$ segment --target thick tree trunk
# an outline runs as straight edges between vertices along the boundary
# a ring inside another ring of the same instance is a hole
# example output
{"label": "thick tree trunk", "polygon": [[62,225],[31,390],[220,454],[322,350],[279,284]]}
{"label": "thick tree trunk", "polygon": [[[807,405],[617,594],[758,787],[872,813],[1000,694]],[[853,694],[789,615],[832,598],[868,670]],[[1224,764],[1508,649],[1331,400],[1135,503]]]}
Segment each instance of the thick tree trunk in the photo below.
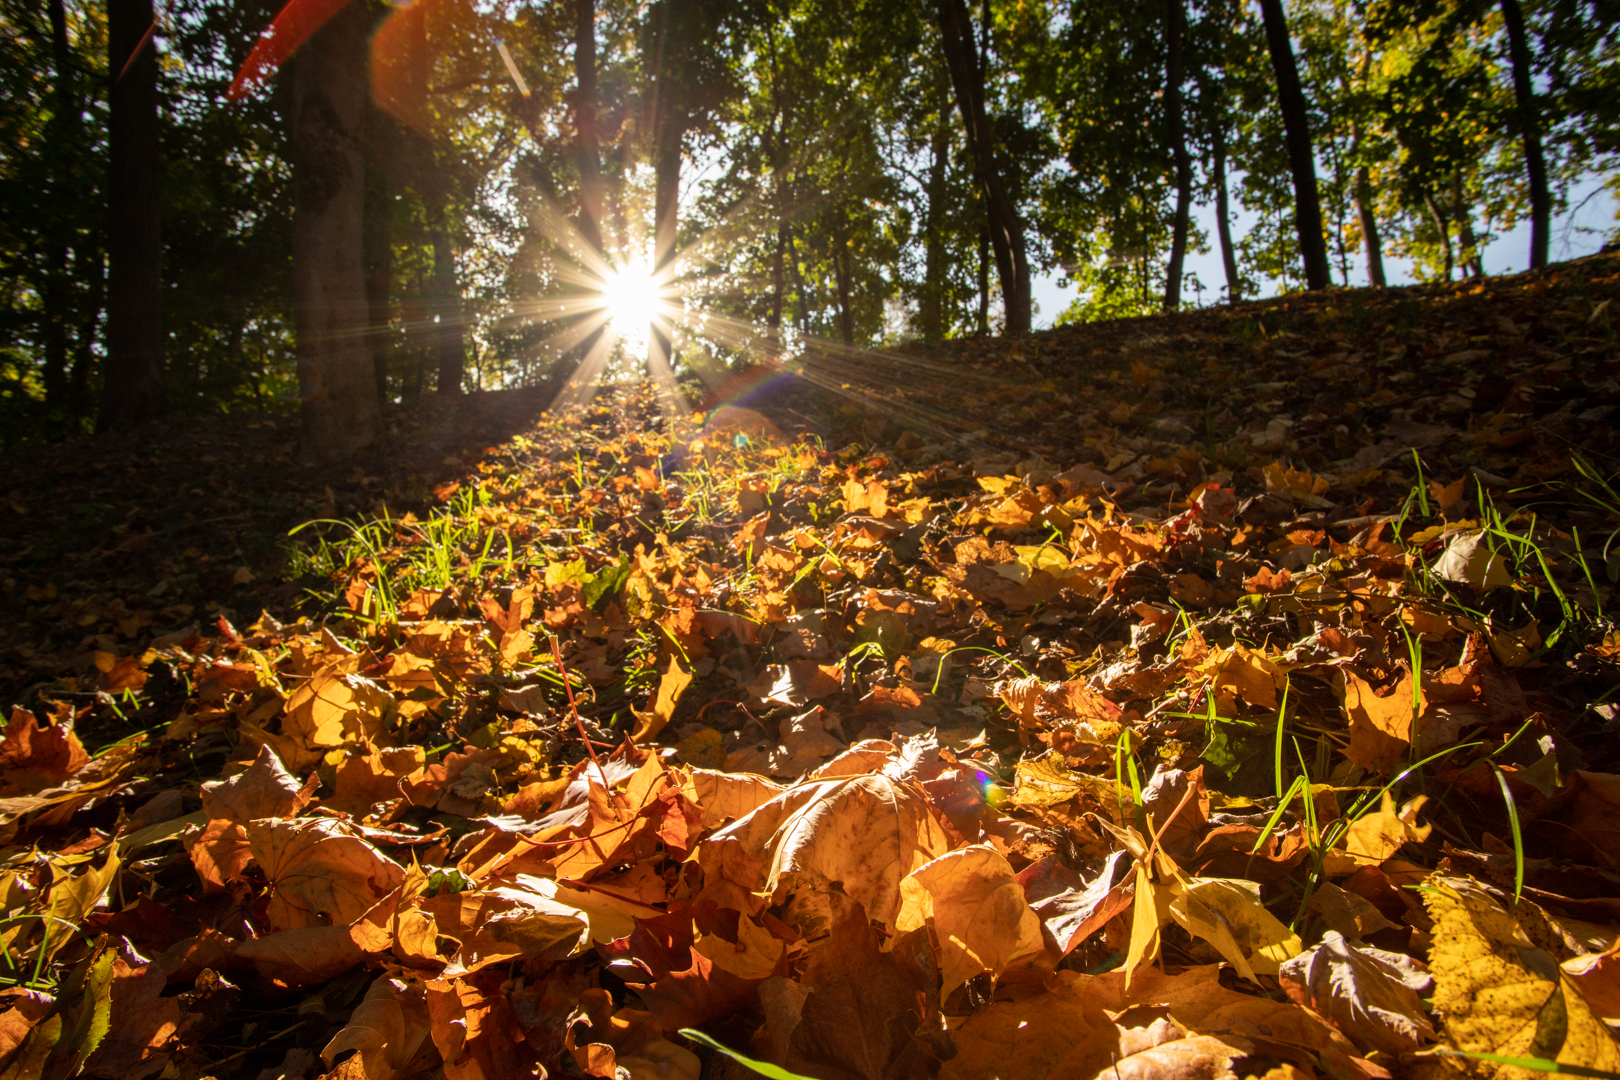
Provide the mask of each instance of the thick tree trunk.
{"label": "thick tree trunk", "polygon": [[438,376],[437,391],[441,394],[461,394],[465,363],[465,342],[461,292],[455,265],[455,256],[451,235],[442,229],[433,236],[435,301],[437,320],[435,343]]}
{"label": "thick tree trunk", "polygon": [[994,250],[1005,310],[1005,333],[1011,337],[1029,333],[1032,326],[1032,297],[1023,223],[1007,195],[995,158],[993,137],[984,107],[984,71],[977,56],[971,19],[962,0],[937,0],[937,10],[946,60],[970,152],[985,201],[991,245]]}
{"label": "thick tree trunk", "polygon": [[162,245],[159,199],[159,140],[156,50],[150,38],[154,25],[152,0],[110,0],[108,7],[109,70],[110,74],[109,266],[107,352],[98,428],[104,430],[137,423],[165,412],[163,378],[162,282],[161,273]]}
{"label": "thick tree trunk", "polygon": [[919,322],[923,340],[932,343],[944,338],[944,302],[946,267],[946,253],[944,239],[946,180],[950,143],[948,87],[942,87],[944,93],[940,102],[936,127],[932,141],[930,167],[926,186],[927,205],[924,224],[925,254],[925,277],[919,308]]}
{"label": "thick tree trunk", "polygon": [[1307,289],[1316,290],[1328,288],[1331,280],[1314,166],[1314,156],[1306,106],[1294,55],[1288,26],[1281,0],[1259,0],[1269,52],[1278,88],[1278,101],[1284,124],[1287,150],[1295,193],[1295,217]]}
{"label": "thick tree trunk", "polygon": [[1386,277],[1383,263],[1380,232],[1372,201],[1372,193],[1368,169],[1364,166],[1359,166],[1355,175],[1355,199],[1366,259],[1370,285],[1379,288],[1386,287]]}
{"label": "thick tree trunk", "polygon": [[1551,200],[1541,140],[1540,122],[1534,89],[1530,47],[1521,7],[1518,0],[1501,0],[1500,4],[1508,39],[1516,106],[1516,119],[1523,145],[1531,209],[1531,241],[1530,268],[1545,267],[1549,258]]}
{"label": "thick tree trunk", "polygon": [[363,210],[363,259],[365,270],[369,327],[368,340],[379,402],[389,401],[388,370],[390,346],[390,297],[393,271],[390,221],[393,198],[385,170],[368,158],[365,182],[365,204]]}
{"label": "thick tree trunk", "polygon": [[599,145],[597,131],[597,56],[594,0],[575,0],[575,60],[577,85],[575,95],[576,157],[580,180],[579,201],[579,226],[582,237],[600,254],[603,244],[601,228],[602,200]]}
{"label": "thick tree trunk", "polygon": [[380,410],[367,336],[369,307],[362,261],[364,186],[363,130],[367,92],[366,45],[370,20],[364,4],[350,3],[302,46],[293,62],[292,143],[294,201],[293,224],[293,263],[296,345],[306,460],[321,462],[342,459],[378,437]]}
{"label": "thick tree trunk", "polygon": [[51,30],[55,103],[46,134],[54,208],[46,239],[47,274],[43,294],[44,345],[45,361],[43,376],[47,407],[54,423],[69,420],[64,430],[75,429],[77,408],[68,370],[69,332],[72,286],[67,267],[73,232],[69,215],[76,213],[78,201],[75,194],[73,161],[77,144],[79,110],[63,0],[47,0]]}
{"label": "thick tree trunk", "polygon": [[1217,232],[1227,286],[1228,304],[1237,304],[1241,299],[1242,285],[1238,270],[1232,237],[1227,174],[1227,151],[1224,127],[1217,126],[1214,137],[1213,164],[1216,204]]}
{"label": "thick tree trunk", "polygon": [[[681,32],[684,22],[683,0],[662,0],[657,11],[654,84],[653,149],[655,182],[653,271],[662,283],[672,273],[677,253],[679,192],[685,132],[688,118],[683,75],[686,43]],[[667,368],[673,365],[673,342],[656,318],[649,329],[649,365]]]}
{"label": "thick tree trunk", "polygon": [[1192,169],[1184,122],[1182,89],[1183,75],[1182,53],[1184,12],[1181,0],[1167,0],[1165,30],[1167,55],[1165,101],[1168,137],[1174,156],[1176,200],[1171,248],[1166,275],[1164,311],[1177,311],[1181,302],[1181,284],[1188,237],[1191,199]]}

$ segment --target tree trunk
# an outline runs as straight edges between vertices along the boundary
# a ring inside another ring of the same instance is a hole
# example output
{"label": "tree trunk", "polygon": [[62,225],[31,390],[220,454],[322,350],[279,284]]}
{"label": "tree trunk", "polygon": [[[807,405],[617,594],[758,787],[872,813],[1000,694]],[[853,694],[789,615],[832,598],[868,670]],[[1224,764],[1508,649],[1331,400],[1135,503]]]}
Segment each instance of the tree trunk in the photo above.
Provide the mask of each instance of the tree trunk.
{"label": "tree trunk", "polygon": [[46,236],[47,274],[42,298],[45,364],[43,374],[46,402],[53,424],[61,420],[70,420],[69,430],[76,428],[76,404],[68,370],[69,335],[68,330],[72,288],[67,266],[73,230],[68,215],[77,213],[73,163],[77,142],[79,107],[62,0],[48,0],[48,10],[51,29],[55,103],[52,117],[46,129],[47,153],[50,164],[53,209]]}
{"label": "tree trunk", "polygon": [[969,149],[985,203],[992,248],[1003,293],[1005,316],[1004,334],[1016,337],[1030,332],[1032,325],[1032,295],[1023,224],[1007,195],[995,159],[993,138],[984,106],[985,71],[977,59],[972,22],[962,0],[937,0],[937,10],[945,55]]}
{"label": "tree trunk", "polygon": [[1540,123],[1534,90],[1531,55],[1521,6],[1517,0],[1501,0],[1500,4],[1508,39],[1516,106],[1516,118],[1523,145],[1531,208],[1531,243],[1530,268],[1546,266],[1549,258],[1551,200],[1541,140]]}
{"label": "tree trunk", "polygon": [[152,0],[108,0],[108,27],[110,79],[109,258],[107,349],[98,430],[132,425],[164,413],[161,250],[162,246],[159,194],[159,141],[156,49],[149,38],[154,26]]}
{"label": "tree trunk", "polygon": [[1230,215],[1226,160],[1227,151],[1224,126],[1217,126],[1214,137],[1213,164],[1216,205],[1217,231],[1227,286],[1228,304],[1240,303],[1242,288],[1231,233]]}
{"label": "tree trunk", "polygon": [[1178,310],[1181,302],[1181,284],[1188,237],[1192,180],[1192,170],[1183,116],[1182,71],[1183,8],[1181,0],[1167,0],[1165,27],[1167,57],[1165,99],[1167,133],[1174,156],[1176,194],[1175,215],[1165,288],[1164,311],[1171,312]]}
{"label": "tree trunk", "polygon": [[925,274],[919,314],[920,329],[924,340],[931,343],[941,341],[944,336],[944,302],[946,267],[944,234],[946,179],[950,143],[948,87],[941,87],[944,91],[939,107],[937,122],[932,142],[930,167],[928,175],[926,193],[928,201],[924,224],[925,250]]}
{"label": "tree trunk", "polygon": [[980,334],[989,334],[989,295],[990,234],[988,226],[981,224],[978,241],[977,288],[978,296],[977,329]]}
{"label": "tree trunk", "polygon": [[1380,231],[1372,203],[1372,194],[1368,169],[1364,166],[1359,166],[1355,175],[1355,198],[1360,227],[1362,233],[1370,285],[1379,288],[1387,286],[1382,256]]}
{"label": "tree trunk", "polygon": [[446,228],[433,235],[435,303],[437,320],[435,332],[435,348],[438,375],[437,390],[439,394],[459,394],[462,390],[466,352],[463,326],[462,297],[456,270],[452,239]]}
{"label": "tree trunk", "polygon": [[[663,283],[672,273],[677,254],[679,190],[687,115],[683,73],[686,43],[681,32],[685,13],[680,0],[661,0],[657,14],[654,84],[653,149],[655,178],[653,271]],[[673,363],[673,342],[656,318],[649,327],[649,365],[669,369]]]}
{"label": "tree trunk", "polygon": [[1288,25],[1281,0],[1259,0],[1269,52],[1278,88],[1278,101],[1284,124],[1287,149],[1295,194],[1295,217],[1307,289],[1316,290],[1328,288],[1331,281],[1314,166],[1314,156],[1306,106],[1293,51]]}
{"label": "tree trunk", "polygon": [[767,325],[775,342],[780,343],[780,331],[784,307],[785,271],[786,225],[782,224],[778,228],[777,243],[772,262],[772,299],[771,308],[767,318]]}
{"label": "tree trunk", "polygon": [[392,256],[391,216],[393,195],[385,170],[368,156],[365,181],[365,204],[363,210],[363,260],[365,268],[369,327],[368,340],[379,402],[389,401],[388,371],[390,344],[390,297],[393,271]]}
{"label": "tree trunk", "polygon": [[1424,200],[1439,234],[1444,251],[1445,281],[1453,281],[1454,255],[1448,219],[1430,192],[1426,188],[1423,193]]}
{"label": "tree trunk", "polygon": [[841,338],[847,344],[854,344],[854,323],[851,303],[852,281],[849,246],[842,236],[835,236],[835,247],[833,253],[833,259],[839,308],[839,322]]}
{"label": "tree trunk", "polygon": [[293,63],[291,156],[293,160],[293,266],[296,346],[306,461],[325,462],[341,459],[377,438],[380,415],[373,364],[367,347],[368,303],[362,258],[364,187],[363,132],[367,91],[366,43],[370,20],[365,5],[351,2],[303,45]]}
{"label": "tree trunk", "polygon": [[598,253],[602,252],[603,242],[601,227],[602,201],[599,146],[597,131],[597,59],[594,0],[575,0],[575,61],[577,85],[575,96],[576,154],[580,180],[579,201],[579,226],[582,238]]}
{"label": "tree trunk", "polygon": [[1461,260],[1467,274],[1475,278],[1485,277],[1477,238],[1472,227],[1472,216],[1464,193],[1460,171],[1453,173],[1451,181],[1452,204],[1457,221]]}

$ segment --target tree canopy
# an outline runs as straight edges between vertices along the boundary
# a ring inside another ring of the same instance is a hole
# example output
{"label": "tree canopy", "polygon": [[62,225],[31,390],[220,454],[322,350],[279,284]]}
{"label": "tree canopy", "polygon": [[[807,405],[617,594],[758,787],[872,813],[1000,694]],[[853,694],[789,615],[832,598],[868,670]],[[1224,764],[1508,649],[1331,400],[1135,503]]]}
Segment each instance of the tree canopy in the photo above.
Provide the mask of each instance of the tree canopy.
{"label": "tree canopy", "polygon": [[[344,12],[368,46],[332,50],[334,3],[188,0],[161,5],[136,47],[108,32],[147,17],[112,0],[0,3],[0,247],[5,263],[0,349],[0,438],[8,447],[88,430],[103,386],[119,400],[104,425],[155,413],[313,407],[356,364],[350,384],[387,402],[428,392],[567,383],[590,353],[639,361],[642,335],[602,332],[601,282],[633,266],[655,269],[665,357],[678,374],[819,348],[835,371],[839,350],[1028,330],[1033,323],[1130,316],[1276,289],[1383,284],[1385,256],[1408,259],[1420,281],[1483,274],[1483,247],[1522,221],[1532,224],[1525,264],[1547,261],[1551,225],[1581,180],[1615,186],[1620,98],[1613,0],[1294,0],[1290,3],[952,0],[702,0],[433,1]],[[337,128],[299,106],[319,79],[348,79],[359,114]],[[1055,276],[1078,292],[1067,311],[1034,313],[1030,280]],[[353,158],[341,191],[325,192],[314,172],[339,137]],[[1186,279],[1188,254],[1219,250],[1225,281]],[[131,197],[127,152],[158,177],[155,196]],[[342,221],[343,240],[313,253],[297,237],[339,235],[317,221]],[[127,357],[156,350],[159,367],[131,377]],[[116,255],[126,233],[162,255]],[[327,323],[299,322],[299,305],[336,313]],[[1213,231],[1189,211],[1217,206]]]}

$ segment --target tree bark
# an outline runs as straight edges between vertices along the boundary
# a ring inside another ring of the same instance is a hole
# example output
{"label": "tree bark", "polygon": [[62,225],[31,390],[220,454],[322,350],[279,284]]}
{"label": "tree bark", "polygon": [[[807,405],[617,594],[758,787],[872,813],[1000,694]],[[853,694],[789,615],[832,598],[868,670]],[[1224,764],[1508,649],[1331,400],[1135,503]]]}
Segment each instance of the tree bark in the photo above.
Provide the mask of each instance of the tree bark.
{"label": "tree bark", "polygon": [[[379,402],[389,400],[388,374],[390,343],[390,299],[393,269],[391,227],[392,193],[386,172],[375,159],[375,154],[368,156],[365,181],[365,204],[363,210],[363,258],[365,270],[369,327],[368,340]],[[374,125],[381,118],[373,116]]]}
{"label": "tree bark", "polygon": [[1182,53],[1184,12],[1181,0],[1167,0],[1165,23],[1166,51],[1167,55],[1165,100],[1167,131],[1174,158],[1176,199],[1171,248],[1166,275],[1164,310],[1170,312],[1178,310],[1181,302],[1181,284],[1188,237],[1192,180],[1192,170],[1184,122],[1182,89],[1183,75]]}
{"label": "tree bark", "polygon": [[44,381],[46,404],[54,424],[67,419],[62,431],[76,429],[77,404],[68,372],[69,335],[68,330],[72,288],[67,266],[73,231],[69,218],[79,205],[75,193],[73,161],[77,142],[79,110],[64,9],[62,0],[48,0],[48,12],[51,29],[55,103],[52,117],[46,129],[47,151],[51,171],[52,213],[46,232],[46,276],[43,293]]}
{"label": "tree bark", "polygon": [[1005,317],[1004,333],[1013,337],[1029,333],[1032,326],[1032,297],[1023,223],[1007,195],[995,159],[993,138],[984,106],[985,71],[978,60],[971,20],[962,0],[937,0],[937,11],[946,60],[970,152],[985,203],[989,232],[1003,294]]}
{"label": "tree bark", "polygon": [[1465,275],[1480,278],[1485,277],[1476,235],[1473,230],[1471,213],[1464,194],[1460,172],[1454,172],[1451,179],[1452,206],[1458,225],[1458,235],[1460,251],[1460,260],[1465,270]]}
{"label": "tree bark", "polygon": [[579,202],[579,226],[582,237],[598,253],[602,252],[603,240],[601,229],[602,199],[599,145],[597,131],[597,59],[594,0],[575,0],[575,63],[576,71],[575,114],[577,166],[580,179]]}
{"label": "tree bark", "polygon": [[1450,235],[1449,221],[1430,191],[1425,189],[1423,193],[1424,200],[1439,234],[1444,250],[1445,281],[1453,280],[1453,273],[1455,264],[1453,248]]}
{"label": "tree bark", "polygon": [[1500,0],[1509,47],[1516,106],[1516,118],[1524,148],[1525,163],[1531,206],[1531,241],[1530,268],[1538,268],[1547,265],[1549,254],[1551,201],[1540,133],[1540,123],[1534,89],[1530,48],[1521,6],[1518,0]]}
{"label": "tree bark", "polygon": [[370,349],[366,348],[369,309],[363,265],[364,129],[367,91],[365,55],[370,20],[364,4],[350,2],[303,45],[293,62],[292,129],[293,189],[293,265],[296,347],[304,438],[302,454],[309,462],[333,462],[374,441],[379,431],[380,410]]}
{"label": "tree bark", "polygon": [[835,245],[833,253],[833,259],[839,308],[839,322],[841,338],[847,344],[854,344],[854,326],[852,306],[852,275],[850,261],[849,245],[842,235],[835,235]]}
{"label": "tree bark", "polygon": [[1216,203],[1217,231],[1227,286],[1228,304],[1240,303],[1242,288],[1231,233],[1230,213],[1226,161],[1227,151],[1224,126],[1217,126],[1214,137],[1213,164]]}
{"label": "tree bark", "polygon": [[931,343],[941,341],[944,336],[944,302],[946,263],[944,236],[946,178],[950,143],[948,87],[944,87],[931,148],[931,158],[926,190],[928,201],[924,224],[925,256],[925,274],[919,314],[920,329],[924,340]]}
{"label": "tree bark", "polygon": [[109,140],[110,144],[108,257],[109,261],[107,349],[98,430],[105,430],[132,425],[164,413],[162,301],[157,56],[151,37],[155,25],[151,0],[108,0],[108,22],[110,97]]}
{"label": "tree bark", "polygon": [[1380,231],[1372,203],[1372,195],[1369,174],[1367,166],[1358,166],[1355,176],[1355,200],[1362,235],[1370,285],[1379,289],[1387,285],[1383,262]]}
{"label": "tree bark", "polygon": [[[655,181],[654,204],[654,272],[660,282],[672,273],[677,253],[679,190],[686,127],[688,119],[683,73],[686,43],[682,31],[685,13],[683,0],[661,0],[657,10],[654,86],[653,147]],[[673,366],[673,342],[656,318],[649,328],[649,365]]]}
{"label": "tree bark", "polygon": [[1295,193],[1295,217],[1307,288],[1313,290],[1328,289],[1331,280],[1314,166],[1314,156],[1306,106],[1294,55],[1288,26],[1281,0],[1259,0],[1270,57],[1277,83],[1279,107],[1284,121],[1286,144]]}
{"label": "tree bark", "polygon": [[990,232],[988,226],[981,224],[978,241],[977,288],[978,297],[977,326],[978,333],[987,335],[989,331],[989,270],[991,258],[990,253]]}
{"label": "tree bark", "polygon": [[433,235],[435,303],[437,321],[435,332],[435,351],[438,371],[437,392],[442,394],[461,394],[465,363],[465,342],[461,292],[456,271],[452,239],[446,227]]}

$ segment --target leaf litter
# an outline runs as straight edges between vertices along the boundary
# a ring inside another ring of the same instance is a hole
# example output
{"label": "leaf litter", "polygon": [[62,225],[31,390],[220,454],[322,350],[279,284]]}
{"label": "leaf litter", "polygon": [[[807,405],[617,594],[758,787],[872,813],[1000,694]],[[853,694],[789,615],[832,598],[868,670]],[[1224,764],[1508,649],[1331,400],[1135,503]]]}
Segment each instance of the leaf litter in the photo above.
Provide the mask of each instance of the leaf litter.
{"label": "leaf litter", "polygon": [[616,386],[580,415],[542,418],[409,512],[315,525],[295,536],[306,609],[88,635],[79,660],[24,694],[0,738],[0,1070],[7,1076],[485,1078],[546,1075],[903,1077],[1524,1075],[1548,1063],[1620,1072],[1620,792],[1612,536],[1620,524],[1603,400],[1616,376],[1614,333],[1579,305],[1614,285],[1610,262],[1592,259],[1561,274],[1425,296],[1414,324],[1408,295],[1285,302],[938,350],[987,384],[982,401],[928,375],[818,391],[835,373],[808,365],[797,387],[672,425],[651,386]]}

